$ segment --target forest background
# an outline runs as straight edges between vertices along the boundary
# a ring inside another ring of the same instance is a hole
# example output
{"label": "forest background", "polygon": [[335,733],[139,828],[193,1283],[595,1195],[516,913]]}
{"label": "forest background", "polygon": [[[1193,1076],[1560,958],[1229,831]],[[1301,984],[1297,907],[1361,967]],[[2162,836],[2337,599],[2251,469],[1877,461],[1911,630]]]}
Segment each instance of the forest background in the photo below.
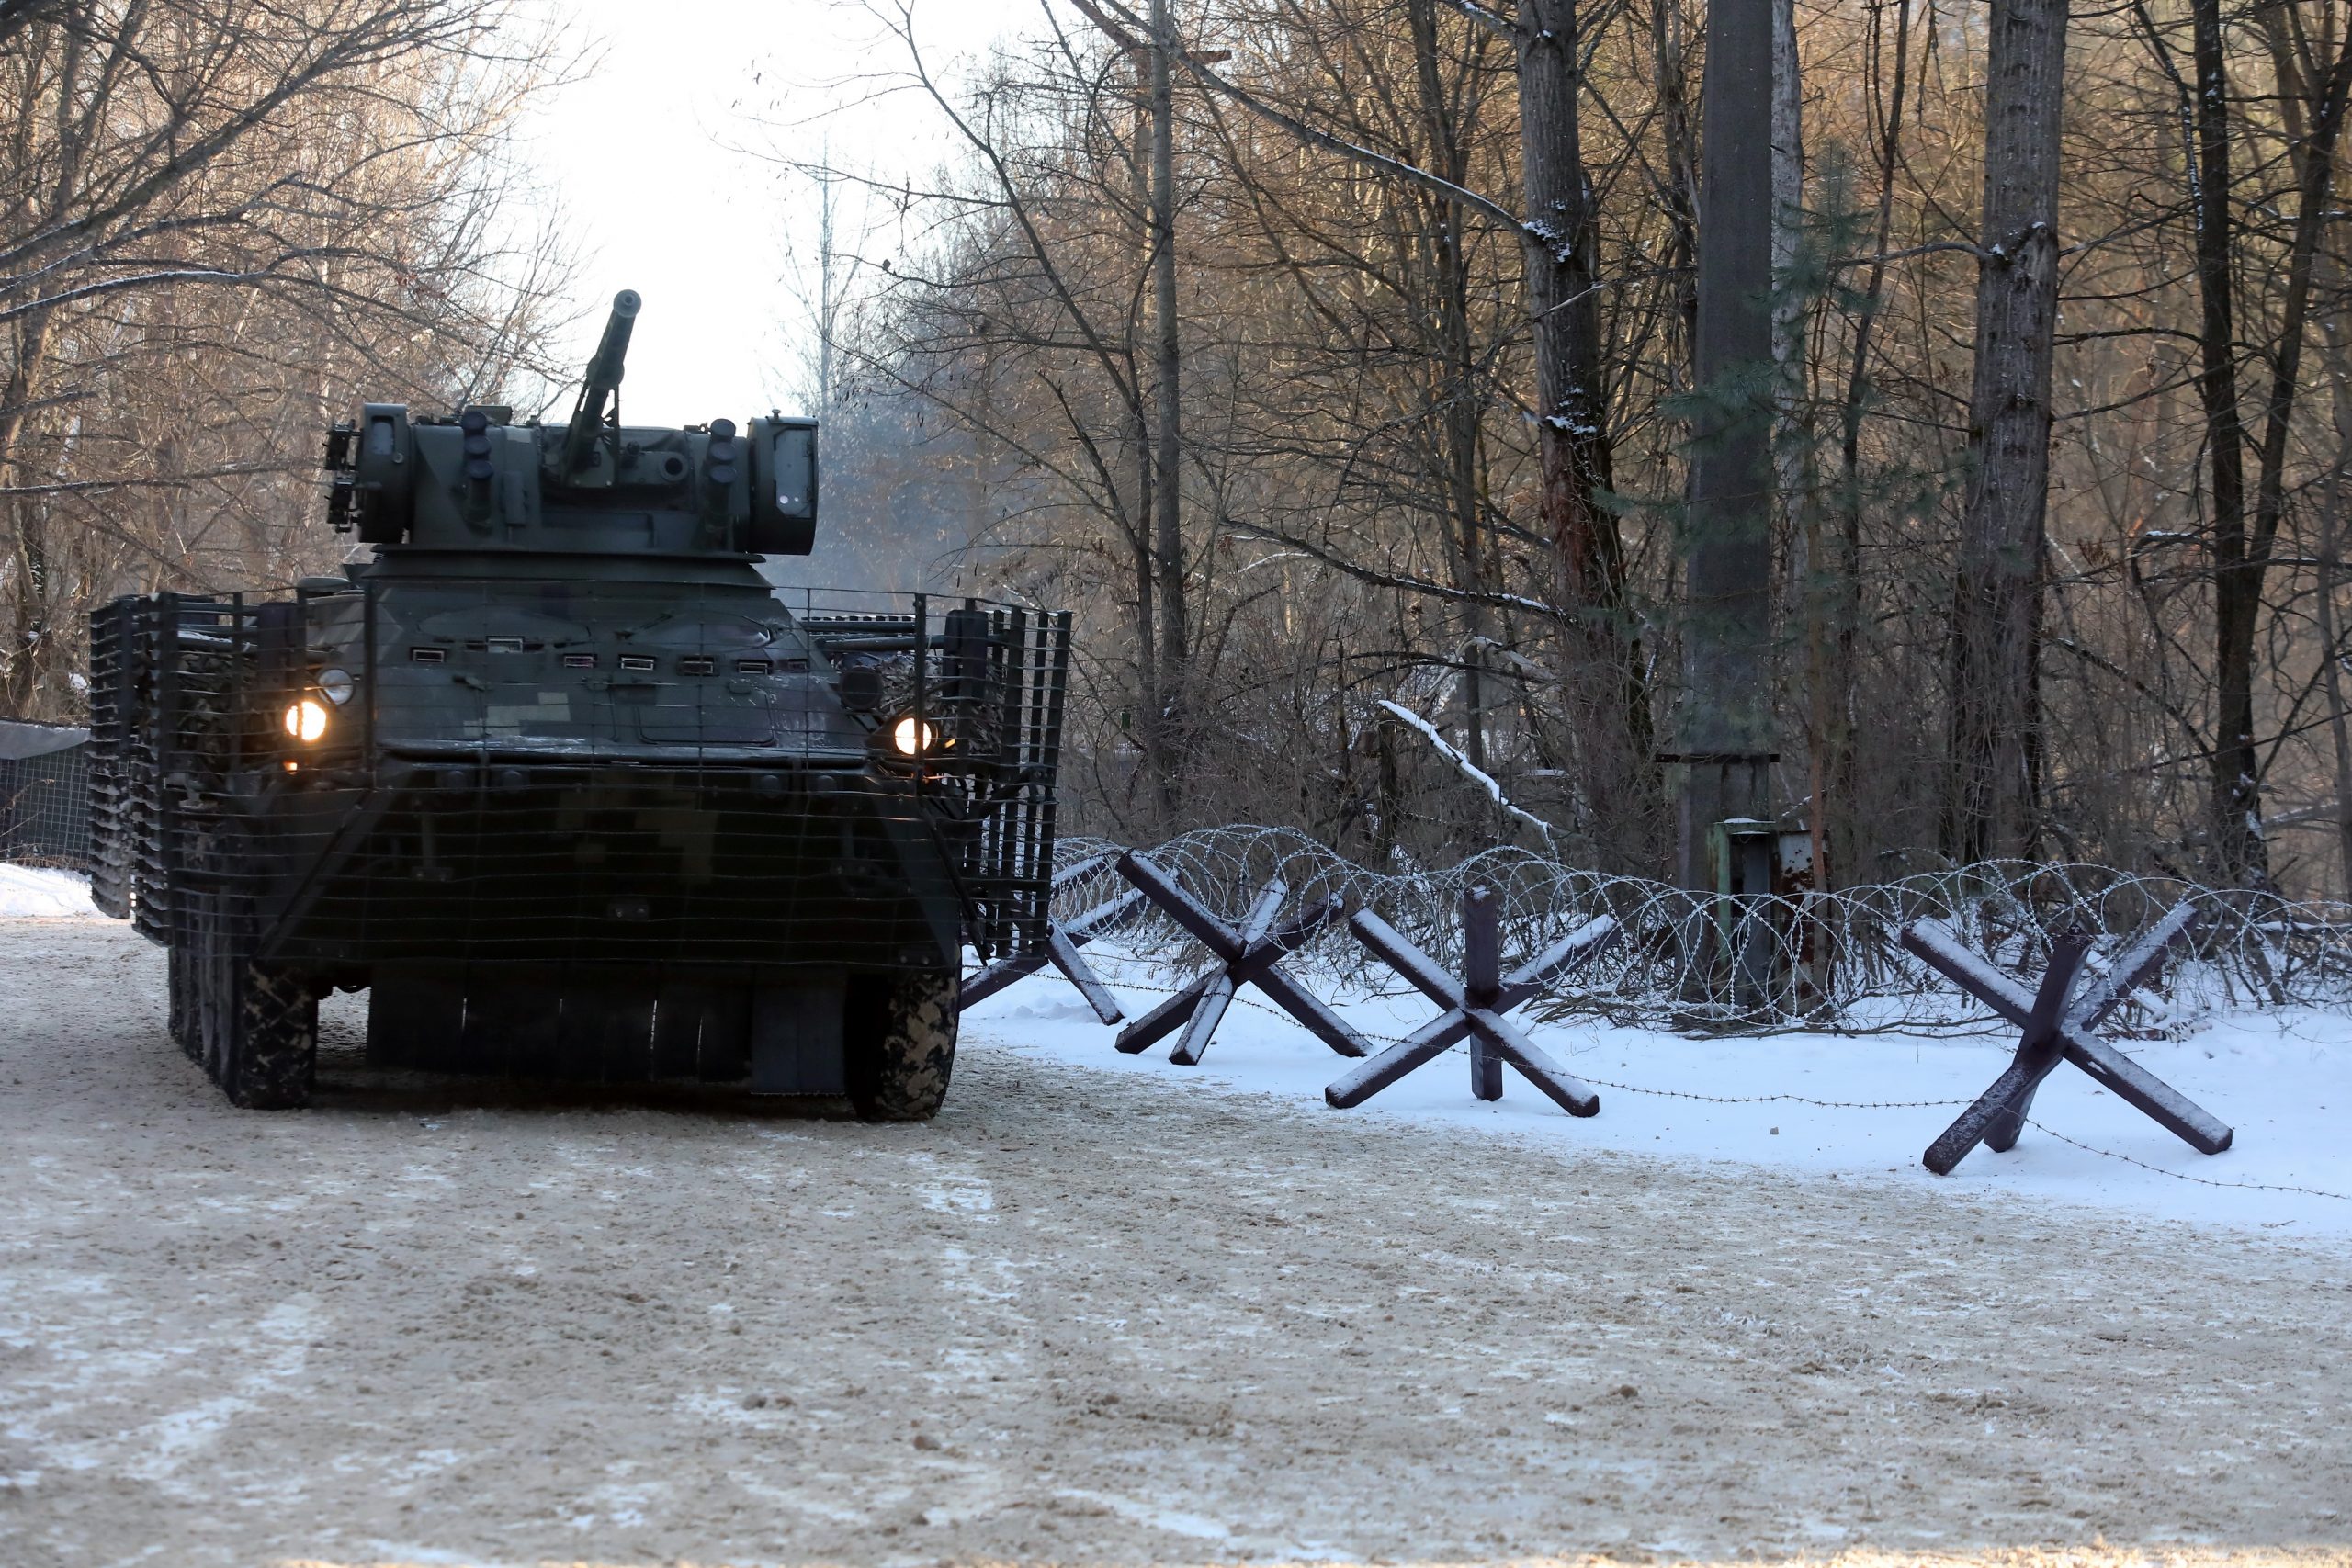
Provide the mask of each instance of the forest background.
{"label": "forest background", "polygon": [[[1713,522],[1690,486],[1725,431],[1762,428],[1770,480],[1742,609],[1756,633],[1759,815],[1810,840],[1816,875],[1839,886],[1989,856],[2060,858],[2342,897],[2352,875],[2352,759],[2341,553],[2352,423],[2352,299],[2336,166],[2352,62],[2344,0],[1750,0],[1772,22],[1770,188],[1706,186],[1707,7],[1690,0],[1056,0],[984,60],[935,58],[915,10],[868,6],[888,47],[835,97],[920,103],[956,150],[916,176],[829,154],[806,94],[746,109],[731,141],[797,189],[778,225],[778,300],[800,317],[802,403],[827,420],[827,544],[806,576],[886,578],[1077,610],[1068,822],[1138,842],[1212,821],[1294,825],[1366,863],[1441,863],[1507,838],[1604,870],[1673,876],[1686,748],[1725,601],[1691,589]],[[0,712],[73,718],[85,610],[123,590],[280,582],[341,554],[319,521],[318,433],[359,400],[553,401],[574,370],[552,358],[591,292],[514,149],[522,107],[585,60],[533,12],[474,0],[119,0],[101,6],[0,0]],[[1769,357],[1731,376],[1701,373],[1699,265],[1733,204],[1770,219]]]}

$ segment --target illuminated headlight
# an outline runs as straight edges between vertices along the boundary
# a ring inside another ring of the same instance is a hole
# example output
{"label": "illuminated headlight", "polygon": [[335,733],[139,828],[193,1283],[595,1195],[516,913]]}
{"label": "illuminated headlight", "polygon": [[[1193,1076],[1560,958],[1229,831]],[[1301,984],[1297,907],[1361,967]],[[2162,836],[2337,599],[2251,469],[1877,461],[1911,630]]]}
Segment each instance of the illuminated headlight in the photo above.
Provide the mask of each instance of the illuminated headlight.
{"label": "illuminated headlight", "polygon": [[289,705],[283,714],[283,725],[288,737],[304,743],[318,741],[326,731],[329,716],[327,708],[313,699],[304,698]]}
{"label": "illuminated headlight", "polygon": [[328,668],[319,674],[316,683],[321,694],[338,707],[346,704],[356,692],[356,681],[349,671],[337,668]]}
{"label": "illuminated headlight", "polygon": [[892,743],[901,754],[911,757],[928,750],[933,745],[934,735],[932,727],[910,716],[899,719],[891,731]]}

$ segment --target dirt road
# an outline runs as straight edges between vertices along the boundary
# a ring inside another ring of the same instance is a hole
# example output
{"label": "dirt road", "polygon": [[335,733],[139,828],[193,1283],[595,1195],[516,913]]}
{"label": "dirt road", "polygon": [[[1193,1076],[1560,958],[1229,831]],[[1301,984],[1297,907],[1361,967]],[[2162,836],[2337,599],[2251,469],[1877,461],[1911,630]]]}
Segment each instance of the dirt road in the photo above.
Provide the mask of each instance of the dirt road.
{"label": "dirt road", "polygon": [[341,1054],[319,1108],[278,1116],[232,1111],[163,1037],[161,955],[118,927],[0,923],[0,1563],[345,1562],[1152,1561],[1383,1555],[1428,1562],[1637,1549],[1669,1556],[2085,1542],[2340,1545],[2352,1538],[2352,1259],[2234,1236],[1710,1168],[1592,1158],[1050,1067],[976,1040],[935,1124],[888,1128],[765,1120],[740,1106],[557,1106],[370,1082]]}

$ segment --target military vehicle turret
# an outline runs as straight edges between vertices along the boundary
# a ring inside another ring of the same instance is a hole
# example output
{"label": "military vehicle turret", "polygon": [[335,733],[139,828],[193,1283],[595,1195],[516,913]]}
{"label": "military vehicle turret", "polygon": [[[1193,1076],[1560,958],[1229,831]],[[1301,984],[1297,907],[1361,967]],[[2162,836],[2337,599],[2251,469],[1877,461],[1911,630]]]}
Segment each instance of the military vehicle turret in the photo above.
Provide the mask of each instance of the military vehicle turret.
{"label": "military vehicle turret", "polygon": [[616,397],[639,296],[621,293],[567,423],[515,423],[507,408],[469,407],[443,419],[373,403],[328,438],[328,522],[366,546],[343,572],[276,593],[127,595],[92,615],[94,901],[169,949],[172,1033],[240,1106],[298,1106],[313,1080],[319,999],[333,989],[368,988],[369,1063],[427,1071],[721,1084],[849,1105],[869,1120],[928,1117],[948,1086],[962,953],[1002,954],[1042,940],[1055,827],[1055,780],[1069,650],[1069,616],[986,602],[776,589],[758,565],[810,551],[819,511],[815,423],[777,416],[667,430],[620,424]]}

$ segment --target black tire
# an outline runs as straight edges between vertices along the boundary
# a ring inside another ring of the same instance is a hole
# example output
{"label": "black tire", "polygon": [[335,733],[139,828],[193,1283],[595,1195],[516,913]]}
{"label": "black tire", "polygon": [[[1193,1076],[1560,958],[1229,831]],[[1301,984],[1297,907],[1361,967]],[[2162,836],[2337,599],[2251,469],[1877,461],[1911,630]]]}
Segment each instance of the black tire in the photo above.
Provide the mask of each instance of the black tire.
{"label": "black tire", "polygon": [[860,1121],[908,1122],[932,1119],[944,1102],[952,1073],[957,1030],[959,976],[951,971],[922,970],[853,978],[848,990],[844,1032],[850,1098]]}
{"label": "black tire", "polygon": [[307,978],[276,965],[254,963],[220,898],[201,895],[190,900],[187,927],[171,950],[175,1037],[237,1107],[252,1109],[291,1109],[307,1102],[313,1078],[317,1033],[317,1000]]}
{"label": "black tire", "polygon": [[219,900],[208,894],[189,893],[183,897],[175,950],[183,959],[185,994],[182,1006],[185,1049],[216,1084],[223,1083],[223,1071],[234,1031],[236,1005],[232,995],[232,946]]}
{"label": "black tire", "polygon": [[199,966],[193,953],[177,943],[168,950],[169,1032],[183,1053],[200,1066],[204,1064],[204,1039],[198,976]]}
{"label": "black tire", "polygon": [[220,1083],[232,1102],[241,1108],[268,1110],[298,1108],[307,1103],[313,1082],[317,1037],[317,999],[304,978],[273,965],[243,963],[232,976],[236,1009],[236,1026],[231,1031]]}

